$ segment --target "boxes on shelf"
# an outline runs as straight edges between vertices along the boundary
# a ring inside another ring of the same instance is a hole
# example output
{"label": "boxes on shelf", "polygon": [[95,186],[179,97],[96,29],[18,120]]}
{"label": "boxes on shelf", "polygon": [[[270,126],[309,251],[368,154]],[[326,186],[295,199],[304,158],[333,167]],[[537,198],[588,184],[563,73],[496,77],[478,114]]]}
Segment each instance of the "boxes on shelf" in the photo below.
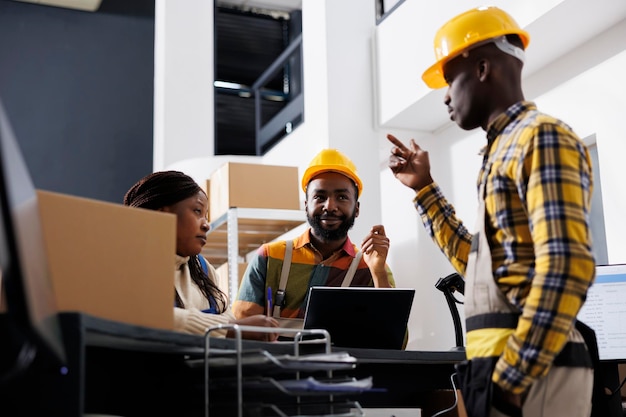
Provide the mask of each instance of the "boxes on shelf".
{"label": "boxes on shelf", "polygon": [[209,204],[210,220],[215,221],[231,207],[246,208],[283,209],[300,210],[300,202],[297,167],[228,162],[216,170],[210,177],[210,195]]}
{"label": "boxes on shelf", "polygon": [[103,318],[132,324],[169,330],[173,329],[174,272],[176,232],[176,217],[172,214],[44,191],[37,191],[40,214],[51,279],[55,291],[57,307],[62,311],[78,311]]}

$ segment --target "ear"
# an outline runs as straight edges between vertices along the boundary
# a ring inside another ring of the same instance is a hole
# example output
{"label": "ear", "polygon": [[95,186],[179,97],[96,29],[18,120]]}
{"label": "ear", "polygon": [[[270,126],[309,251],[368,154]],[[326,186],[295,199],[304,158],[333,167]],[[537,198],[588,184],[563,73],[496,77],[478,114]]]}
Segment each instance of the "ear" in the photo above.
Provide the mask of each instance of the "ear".
{"label": "ear", "polygon": [[476,69],[476,73],[477,77],[480,82],[484,82],[488,79],[490,74],[492,70],[491,62],[487,59],[483,58],[484,59],[480,59],[477,63]]}
{"label": "ear", "polygon": [[358,216],[360,212],[360,203],[358,200],[356,203],[355,213],[355,217],[359,217]]}

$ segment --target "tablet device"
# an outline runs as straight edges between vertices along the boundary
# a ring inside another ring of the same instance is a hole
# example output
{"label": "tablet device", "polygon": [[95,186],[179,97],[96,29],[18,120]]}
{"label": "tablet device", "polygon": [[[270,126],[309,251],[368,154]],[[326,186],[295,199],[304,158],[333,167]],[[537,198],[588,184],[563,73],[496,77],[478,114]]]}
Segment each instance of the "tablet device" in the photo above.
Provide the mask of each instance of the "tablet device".
{"label": "tablet device", "polygon": [[304,322],[304,329],[324,329],[329,332],[332,344],[337,347],[399,350],[403,348],[410,312],[416,289],[408,288],[341,287],[331,287],[313,286],[309,290]]}

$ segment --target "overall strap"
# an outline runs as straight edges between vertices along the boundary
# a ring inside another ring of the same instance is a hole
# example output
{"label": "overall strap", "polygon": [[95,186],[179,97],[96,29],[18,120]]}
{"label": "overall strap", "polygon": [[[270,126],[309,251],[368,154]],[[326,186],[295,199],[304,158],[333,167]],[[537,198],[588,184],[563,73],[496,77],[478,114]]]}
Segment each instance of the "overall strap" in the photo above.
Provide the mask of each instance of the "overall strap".
{"label": "overall strap", "polygon": [[286,245],[281,274],[278,291],[276,292],[275,303],[273,309],[273,317],[280,317],[281,308],[284,304],[285,296],[285,291],[288,280],[291,263],[293,248],[293,240],[287,240]]}
{"label": "overall strap", "polygon": [[[203,310],[201,312],[212,314],[220,314],[220,311],[218,310],[217,303],[215,299],[211,294],[208,298],[210,308]],[[202,269],[207,276],[211,281],[212,277],[210,276],[208,263],[204,257],[200,254],[198,254],[197,257]]]}
{"label": "overall strap", "polygon": [[362,253],[360,250],[353,259],[341,285],[343,287],[348,287],[350,286],[356,271],[359,263],[362,257]]}
{"label": "overall strap", "polygon": [[207,262],[203,256],[201,255],[197,255],[197,257],[201,266],[203,270],[207,276],[209,275],[209,271],[208,267]]}
{"label": "overall strap", "polygon": [[486,234],[486,219],[487,215],[485,205],[487,180],[497,159],[502,151],[507,140],[506,137],[498,137],[495,151],[486,155],[479,185],[476,231],[472,238],[471,247],[465,273],[465,300],[464,307],[467,332],[485,327],[508,328],[515,328],[520,311],[508,301],[502,291],[498,286],[493,275],[491,252]]}

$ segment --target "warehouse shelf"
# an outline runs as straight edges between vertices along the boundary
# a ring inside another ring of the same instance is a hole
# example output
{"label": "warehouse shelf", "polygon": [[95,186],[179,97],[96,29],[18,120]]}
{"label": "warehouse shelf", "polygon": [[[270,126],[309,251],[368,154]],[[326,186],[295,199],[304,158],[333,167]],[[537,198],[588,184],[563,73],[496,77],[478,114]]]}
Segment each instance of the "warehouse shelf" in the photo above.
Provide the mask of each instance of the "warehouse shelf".
{"label": "warehouse shelf", "polygon": [[231,208],[225,213],[210,223],[210,230],[207,236],[207,243],[203,249],[202,254],[213,265],[217,267],[225,263],[228,264],[229,297],[234,300],[238,290],[239,278],[239,264],[248,253],[255,250],[263,244],[274,240],[307,222],[304,210],[241,208]]}

